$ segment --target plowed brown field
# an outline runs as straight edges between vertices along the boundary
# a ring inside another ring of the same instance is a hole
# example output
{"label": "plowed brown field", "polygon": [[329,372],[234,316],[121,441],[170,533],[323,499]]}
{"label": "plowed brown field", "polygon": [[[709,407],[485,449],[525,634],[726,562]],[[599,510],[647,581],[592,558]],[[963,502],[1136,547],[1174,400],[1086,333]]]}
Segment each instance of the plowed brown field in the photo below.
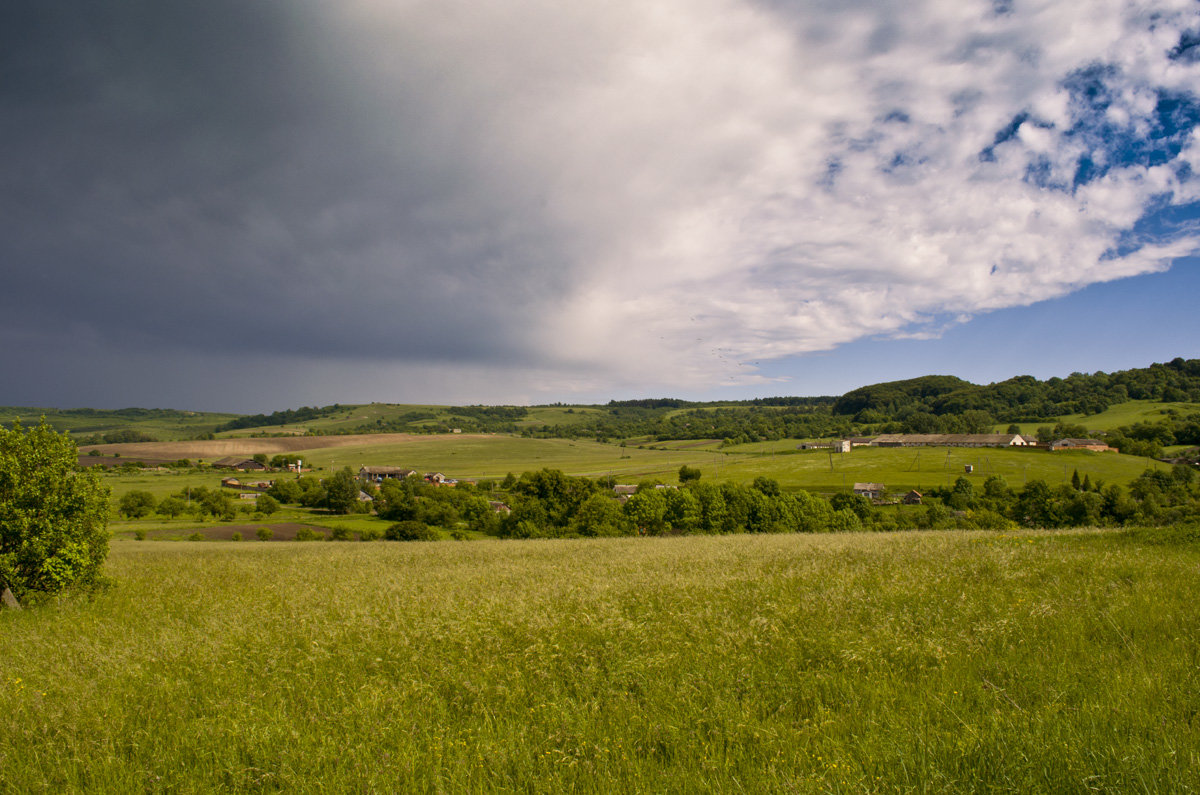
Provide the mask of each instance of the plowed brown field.
{"label": "plowed brown field", "polygon": [[[271,455],[318,449],[403,443],[407,441],[436,439],[442,437],[395,433],[334,436],[311,436],[264,438],[248,438],[88,445],[79,451],[85,454],[94,450],[104,455],[120,454],[122,458],[172,461],[182,458],[211,460],[228,456],[250,456],[257,453]],[[445,438],[461,439],[471,435],[463,434]]]}

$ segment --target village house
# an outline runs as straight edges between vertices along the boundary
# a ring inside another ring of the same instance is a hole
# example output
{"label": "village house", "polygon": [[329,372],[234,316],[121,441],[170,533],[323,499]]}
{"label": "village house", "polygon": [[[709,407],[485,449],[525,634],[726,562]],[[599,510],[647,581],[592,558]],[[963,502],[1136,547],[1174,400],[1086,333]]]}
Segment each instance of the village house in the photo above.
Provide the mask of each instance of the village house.
{"label": "village house", "polygon": [[923,495],[918,491],[912,490],[903,496],[902,500],[903,504],[910,505],[922,505]]}
{"label": "village house", "polygon": [[853,494],[860,496],[865,497],[873,501],[881,499],[882,495],[886,492],[886,484],[868,482],[860,483],[853,483]]}

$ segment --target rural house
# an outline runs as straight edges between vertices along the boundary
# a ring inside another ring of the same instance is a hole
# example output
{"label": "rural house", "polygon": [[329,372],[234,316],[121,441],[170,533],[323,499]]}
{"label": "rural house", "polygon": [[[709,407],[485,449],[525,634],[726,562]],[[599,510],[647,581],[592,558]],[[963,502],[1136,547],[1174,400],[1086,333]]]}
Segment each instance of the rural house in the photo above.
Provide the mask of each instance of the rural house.
{"label": "rural house", "polygon": [[853,483],[853,494],[865,497],[873,501],[881,498],[886,489],[886,484],[865,482],[867,483]]}

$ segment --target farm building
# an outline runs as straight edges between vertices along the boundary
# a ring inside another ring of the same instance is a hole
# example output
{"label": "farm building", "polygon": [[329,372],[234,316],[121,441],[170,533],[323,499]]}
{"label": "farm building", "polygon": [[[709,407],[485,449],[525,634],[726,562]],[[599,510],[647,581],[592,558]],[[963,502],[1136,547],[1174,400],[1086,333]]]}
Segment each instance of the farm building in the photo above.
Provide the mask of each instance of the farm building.
{"label": "farm building", "polygon": [[922,505],[923,495],[918,491],[912,490],[903,496],[902,500],[903,504],[910,505]]}
{"label": "farm building", "polygon": [[1030,443],[1020,434],[885,434],[875,438],[871,444],[878,447],[907,447],[930,446],[963,447],[1005,447],[1026,446]]}
{"label": "farm building", "polygon": [[829,449],[833,452],[838,453],[846,453],[850,452],[852,445],[851,440],[833,440],[828,442],[809,442],[800,444],[798,448],[802,450],[817,449]]}
{"label": "farm building", "polygon": [[1049,446],[1049,451],[1068,450],[1089,450],[1099,452],[1106,452],[1115,450],[1101,440],[1093,439],[1089,439],[1067,438],[1054,441]]}
{"label": "farm building", "polygon": [[241,481],[237,478],[232,476],[221,479],[221,487],[228,488],[240,489],[242,486]]}
{"label": "farm building", "polygon": [[362,466],[358,472],[358,478],[361,480],[380,482],[386,479],[402,479],[419,474],[414,470],[400,467],[390,466]]}
{"label": "farm building", "polygon": [[864,482],[866,483],[853,483],[853,494],[865,497],[872,500],[877,500],[881,498],[886,489],[886,485],[878,483]]}

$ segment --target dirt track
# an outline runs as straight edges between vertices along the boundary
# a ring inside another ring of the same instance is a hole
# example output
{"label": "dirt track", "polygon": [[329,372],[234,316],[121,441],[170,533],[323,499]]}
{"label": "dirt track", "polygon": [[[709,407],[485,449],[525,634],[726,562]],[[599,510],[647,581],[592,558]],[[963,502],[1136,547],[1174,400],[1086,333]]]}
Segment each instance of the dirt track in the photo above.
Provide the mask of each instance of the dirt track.
{"label": "dirt track", "polygon": [[119,452],[122,458],[144,458],[165,461],[171,461],[183,458],[208,460],[230,456],[250,456],[256,453],[271,455],[317,449],[402,443],[415,440],[448,439],[460,439],[470,435],[435,436],[394,433],[335,436],[311,436],[264,438],[250,438],[87,445],[80,449],[81,455],[95,450],[107,456]]}

